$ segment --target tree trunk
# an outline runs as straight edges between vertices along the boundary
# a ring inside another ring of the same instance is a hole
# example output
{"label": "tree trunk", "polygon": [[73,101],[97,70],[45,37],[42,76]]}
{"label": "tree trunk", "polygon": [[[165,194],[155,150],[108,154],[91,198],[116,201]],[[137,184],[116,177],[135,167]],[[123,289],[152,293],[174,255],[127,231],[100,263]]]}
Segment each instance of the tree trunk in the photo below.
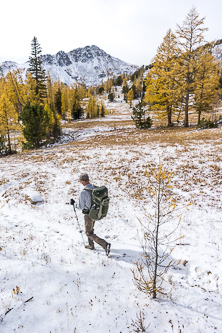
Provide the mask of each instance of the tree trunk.
{"label": "tree trunk", "polygon": [[168,105],[167,110],[168,123],[168,127],[170,127],[172,124],[172,113],[170,108]]}
{"label": "tree trunk", "polygon": [[188,127],[189,126],[188,117],[188,113],[189,107],[188,109],[189,101],[189,92],[187,91],[185,102],[185,116],[184,127]]}
{"label": "tree trunk", "polygon": [[188,117],[189,107],[189,94],[190,90],[191,78],[189,70],[188,71],[186,75],[186,82],[187,86],[186,89],[185,106],[185,114],[184,127],[188,127],[189,125]]}
{"label": "tree trunk", "polygon": [[160,185],[161,181],[159,178],[158,191],[158,196],[157,201],[158,199],[157,206],[157,223],[155,239],[155,264],[154,271],[153,288],[153,299],[155,299],[157,295],[156,284],[157,277],[158,259],[158,236],[160,220]]}
{"label": "tree trunk", "polygon": [[7,132],[8,142],[9,154],[13,153],[12,152],[11,147],[10,136],[9,129]]}
{"label": "tree trunk", "polygon": [[[202,103],[203,95],[203,91],[201,93],[201,98],[200,99],[201,101],[198,113],[198,124],[200,124],[200,118],[202,110]],[[203,90],[203,85],[202,84],[202,88]]]}
{"label": "tree trunk", "polygon": [[198,124],[200,124],[200,123],[201,109],[200,111],[199,109],[198,116]]}

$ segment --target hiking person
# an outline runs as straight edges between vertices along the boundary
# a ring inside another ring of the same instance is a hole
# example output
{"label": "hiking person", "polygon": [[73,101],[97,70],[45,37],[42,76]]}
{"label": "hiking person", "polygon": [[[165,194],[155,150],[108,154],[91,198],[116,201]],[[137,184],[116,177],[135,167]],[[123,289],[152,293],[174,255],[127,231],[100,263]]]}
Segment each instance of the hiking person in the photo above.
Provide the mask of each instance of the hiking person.
{"label": "hiking person", "polygon": [[85,225],[85,233],[88,238],[88,245],[84,245],[86,249],[94,250],[94,242],[95,242],[101,246],[105,251],[107,256],[109,255],[110,251],[111,244],[107,242],[103,239],[98,237],[94,232],[94,227],[95,221],[91,219],[87,213],[88,213],[92,205],[92,195],[90,189],[91,190],[95,188],[89,181],[89,177],[87,173],[82,173],[79,178],[79,180],[84,187],[84,189],[80,192],[79,199],[78,203],[71,199],[72,203],[70,204],[73,204],[75,208],[80,209],[81,209],[84,215]]}

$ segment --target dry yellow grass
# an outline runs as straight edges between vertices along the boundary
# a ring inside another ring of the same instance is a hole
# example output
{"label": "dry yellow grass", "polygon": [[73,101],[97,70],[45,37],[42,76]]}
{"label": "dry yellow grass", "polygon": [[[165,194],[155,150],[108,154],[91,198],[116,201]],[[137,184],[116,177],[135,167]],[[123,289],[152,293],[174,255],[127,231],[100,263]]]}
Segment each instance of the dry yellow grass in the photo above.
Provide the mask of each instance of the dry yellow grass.
{"label": "dry yellow grass", "polygon": [[123,120],[119,121],[115,120],[110,120],[104,119],[104,122],[102,118],[99,120],[86,120],[73,122],[67,123],[63,125],[63,128],[68,129],[66,128],[73,129],[88,129],[96,127],[104,127],[117,128],[121,126],[126,126],[133,125],[133,121],[129,119],[130,120]]}
{"label": "dry yellow grass", "polygon": [[156,142],[157,144],[162,145],[171,145],[178,144],[186,146],[188,144],[198,142],[196,143],[211,141],[216,141],[222,139],[222,128],[214,129],[196,130],[195,126],[194,128],[167,128],[154,130],[152,129],[143,130],[133,129],[120,129],[114,130],[110,132],[106,135],[99,134],[92,138],[88,138],[84,140],[80,141],[75,141],[67,145],[79,146],[84,145],[89,145],[93,147],[104,146],[109,146],[118,145],[123,146],[138,145],[142,145]]}
{"label": "dry yellow grass", "polygon": [[[85,145],[89,145],[94,147],[103,146],[111,146],[116,145],[125,146],[147,144],[154,142],[165,145],[172,145],[176,144],[185,145],[196,142],[200,143],[200,141],[206,142],[209,140],[220,140],[222,135],[221,129],[197,130],[195,125],[197,122],[197,114],[194,112],[190,112],[189,117],[189,123],[194,125],[188,128],[185,128],[176,126],[171,128],[166,127],[167,124],[166,119],[158,119],[156,115],[151,112],[154,125],[152,129],[142,130],[136,129],[133,120],[130,118],[132,114],[132,109],[130,109],[128,104],[118,103],[113,103],[110,107],[112,110],[112,114],[104,118],[80,121],[69,123],[64,125],[65,129],[80,131],[97,127],[102,128],[108,128],[108,132],[98,132],[92,137],[84,139],[80,141],[75,141],[68,145],[78,146]],[[219,106],[211,115],[203,112],[202,117],[213,120],[219,119],[222,115],[222,110]],[[176,122],[176,118],[172,120]],[[118,118],[115,120],[115,115]]]}

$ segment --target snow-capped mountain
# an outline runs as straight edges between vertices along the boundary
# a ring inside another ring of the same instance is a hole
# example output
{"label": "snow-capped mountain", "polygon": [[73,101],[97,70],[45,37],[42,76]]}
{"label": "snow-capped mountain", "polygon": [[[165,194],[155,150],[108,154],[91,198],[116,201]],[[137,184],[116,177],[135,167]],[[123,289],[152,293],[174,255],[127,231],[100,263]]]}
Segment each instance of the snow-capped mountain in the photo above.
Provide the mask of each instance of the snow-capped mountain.
{"label": "snow-capped mountain", "polygon": [[222,58],[222,40],[218,40],[215,44],[212,51],[213,56],[217,59],[217,61],[221,60]]}
{"label": "snow-capped mountain", "polygon": [[[117,58],[113,57],[95,45],[87,46],[83,48],[78,48],[66,53],[64,51],[60,51],[55,55],[46,54],[42,56],[42,60],[44,69],[49,72],[53,81],[59,80],[69,85],[70,85],[76,82],[83,83],[87,86],[96,85],[106,81],[109,77],[118,76],[125,73],[127,74],[131,74],[137,70],[138,66],[127,63]],[[28,61],[24,64],[20,65],[14,62],[6,61],[0,65],[0,70],[5,74],[10,68],[12,69],[21,68],[26,73],[28,66]]]}

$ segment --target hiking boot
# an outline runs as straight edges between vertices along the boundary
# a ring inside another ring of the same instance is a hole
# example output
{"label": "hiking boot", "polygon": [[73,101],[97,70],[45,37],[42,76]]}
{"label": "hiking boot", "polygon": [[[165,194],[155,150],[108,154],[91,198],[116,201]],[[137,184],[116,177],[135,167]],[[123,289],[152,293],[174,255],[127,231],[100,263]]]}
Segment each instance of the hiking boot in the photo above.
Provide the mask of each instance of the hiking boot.
{"label": "hiking boot", "polygon": [[85,245],[86,250],[87,249],[94,250],[95,249],[94,245]]}
{"label": "hiking boot", "polygon": [[105,248],[106,255],[108,256],[110,252],[111,244],[109,243],[108,242]]}

